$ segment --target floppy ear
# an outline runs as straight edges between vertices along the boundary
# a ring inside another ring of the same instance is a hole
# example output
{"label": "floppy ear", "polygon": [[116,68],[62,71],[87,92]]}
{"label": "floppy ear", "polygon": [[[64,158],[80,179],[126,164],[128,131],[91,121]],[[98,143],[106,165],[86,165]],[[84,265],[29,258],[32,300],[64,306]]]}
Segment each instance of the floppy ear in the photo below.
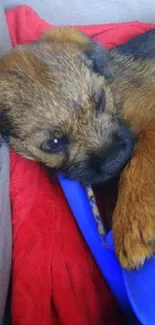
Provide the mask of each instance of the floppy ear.
{"label": "floppy ear", "polygon": [[110,69],[109,58],[109,54],[108,50],[107,50],[99,44],[93,41],[91,41],[91,49],[85,52],[86,57],[91,61],[92,70],[96,73],[102,75],[108,80],[112,78],[112,73]]}
{"label": "floppy ear", "polygon": [[86,57],[89,61],[91,63],[91,67],[94,72],[103,75],[108,79],[111,78],[112,75],[109,68],[108,63],[108,50],[107,50],[102,46],[94,41],[88,36],[82,32],[72,27],[61,27],[57,28],[52,28],[39,39],[46,41],[54,41],[78,44],[82,49]]}

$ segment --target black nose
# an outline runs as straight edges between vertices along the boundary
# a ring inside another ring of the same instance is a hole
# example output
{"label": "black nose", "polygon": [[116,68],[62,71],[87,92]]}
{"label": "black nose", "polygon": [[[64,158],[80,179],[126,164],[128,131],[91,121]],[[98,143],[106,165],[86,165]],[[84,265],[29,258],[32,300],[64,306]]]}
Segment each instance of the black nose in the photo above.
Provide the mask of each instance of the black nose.
{"label": "black nose", "polygon": [[111,146],[107,149],[103,153],[100,157],[95,157],[90,161],[91,167],[91,168],[95,169],[97,173],[100,173],[100,175],[103,175],[103,180],[107,180],[116,176],[121,170],[127,164],[131,157],[132,156],[135,140],[134,136],[132,132],[129,128],[122,124],[119,124],[119,126],[117,130],[113,135],[113,140],[112,138]]}

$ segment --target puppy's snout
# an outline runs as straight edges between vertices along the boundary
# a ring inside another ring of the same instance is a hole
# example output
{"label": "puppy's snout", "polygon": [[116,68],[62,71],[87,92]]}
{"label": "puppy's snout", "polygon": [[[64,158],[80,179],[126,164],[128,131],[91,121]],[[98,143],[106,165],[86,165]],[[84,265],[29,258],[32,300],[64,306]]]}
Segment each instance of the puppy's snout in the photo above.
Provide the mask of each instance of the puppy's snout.
{"label": "puppy's snout", "polygon": [[110,174],[115,176],[127,163],[130,159],[132,155],[135,140],[131,130],[127,127],[122,124],[120,124],[116,132],[114,133],[111,145],[106,151],[103,157],[103,162],[104,160],[102,167],[103,168],[105,173]]}
{"label": "puppy's snout", "polygon": [[119,126],[116,131],[113,135],[112,139],[111,144],[107,149],[103,151],[103,153],[98,156],[91,157],[89,164],[91,168],[91,170],[94,170],[98,175],[102,175],[102,181],[106,181],[116,176],[128,162],[130,159],[132,155],[134,144],[134,137],[132,133],[129,128],[121,124],[119,124]]}
{"label": "puppy's snout", "polygon": [[120,123],[117,128],[117,131],[113,135],[111,139],[111,143],[107,149],[105,149],[105,144],[103,147],[99,147],[99,153],[93,153],[86,159],[82,160],[75,164],[71,165],[69,169],[62,169],[65,176],[71,179],[75,179],[81,182],[86,185],[91,184],[103,183],[117,176],[129,161],[132,155],[133,150],[135,141],[134,137],[130,129]]}

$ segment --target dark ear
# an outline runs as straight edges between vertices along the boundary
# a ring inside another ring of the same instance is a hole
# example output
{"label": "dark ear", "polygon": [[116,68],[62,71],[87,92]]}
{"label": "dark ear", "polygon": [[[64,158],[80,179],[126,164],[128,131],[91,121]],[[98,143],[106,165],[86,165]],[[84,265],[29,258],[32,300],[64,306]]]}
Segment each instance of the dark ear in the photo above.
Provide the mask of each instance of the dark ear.
{"label": "dark ear", "polygon": [[91,64],[93,71],[104,76],[109,79],[112,76],[110,70],[108,66],[108,50],[107,50],[102,46],[95,42],[88,36],[79,30],[72,27],[61,27],[57,28],[52,28],[41,37],[41,40],[52,42],[52,41],[70,43],[74,43],[78,44],[81,49],[85,54],[86,57],[89,61],[89,65]]}
{"label": "dark ear", "polygon": [[94,72],[105,76],[106,79],[110,79],[112,76],[109,65],[109,55],[108,50],[107,50],[99,44],[91,40],[91,49],[87,50],[86,53],[86,57],[90,60],[92,68]]}

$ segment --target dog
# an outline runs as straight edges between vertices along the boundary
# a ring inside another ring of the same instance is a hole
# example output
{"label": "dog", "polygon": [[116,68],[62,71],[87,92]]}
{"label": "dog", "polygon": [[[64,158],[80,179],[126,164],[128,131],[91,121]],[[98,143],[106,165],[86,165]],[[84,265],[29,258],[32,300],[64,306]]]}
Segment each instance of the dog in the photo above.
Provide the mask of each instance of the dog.
{"label": "dog", "polygon": [[54,28],[48,32],[39,40],[31,44],[18,46],[0,59],[0,131],[8,144],[24,157],[35,160],[51,168],[54,173],[62,172],[65,177],[79,181],[84,185],[93,184],[105,184],[119,175],[118,196],[112,219],[112,224],[116,253],[122,266],[127,269],[138,268],[155,252],[155,186],[154,182],[155,172],[155,30],[150,31],[112,50],[107,50],[79,31],[70,27]]}

